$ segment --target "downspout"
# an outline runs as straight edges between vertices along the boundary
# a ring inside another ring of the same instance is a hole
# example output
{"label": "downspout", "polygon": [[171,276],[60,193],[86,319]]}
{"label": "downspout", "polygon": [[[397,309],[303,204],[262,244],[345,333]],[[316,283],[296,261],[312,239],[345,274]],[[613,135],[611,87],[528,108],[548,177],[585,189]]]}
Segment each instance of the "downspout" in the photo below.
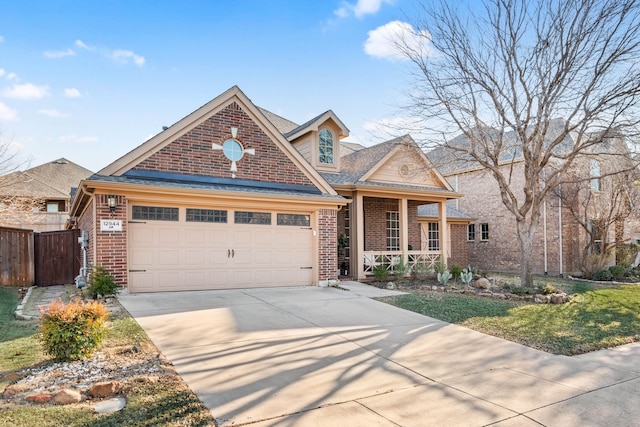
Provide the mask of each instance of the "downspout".
{"label": "downspout", "polygon": [[[560,277],[563,277],[563,231],[562,226],[563,228],[562,215],[562,199],[563,198],[559,197],[559,252],[559,272]],[[558,187],[561,197],[561,186]]]}
{"label": "downspout", "polygon": [[543,240],[544,262],[544,276],[548,275],[548,263],[547,240],[547,202],[545,197],[543,204]]}

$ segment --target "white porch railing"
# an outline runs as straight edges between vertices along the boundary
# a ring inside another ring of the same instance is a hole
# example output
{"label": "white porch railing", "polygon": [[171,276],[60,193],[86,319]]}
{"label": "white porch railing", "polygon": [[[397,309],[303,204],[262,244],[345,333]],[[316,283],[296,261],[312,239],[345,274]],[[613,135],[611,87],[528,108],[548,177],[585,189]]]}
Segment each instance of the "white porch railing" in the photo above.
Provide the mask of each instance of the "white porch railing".
{"label": "white porch railing", "polygon": [[[377,266],[384,265],[388,272],[394,274],[394,267],[402,258],[402,253],[399,251],[365,251],[363,257],[364,275],[373,275],[373,271]],[[408,251],[408,258],[407,262],[410,272],[417,264],[426,266],[433,270],[436,263],[440,261],[441,255],[441,251]]]}

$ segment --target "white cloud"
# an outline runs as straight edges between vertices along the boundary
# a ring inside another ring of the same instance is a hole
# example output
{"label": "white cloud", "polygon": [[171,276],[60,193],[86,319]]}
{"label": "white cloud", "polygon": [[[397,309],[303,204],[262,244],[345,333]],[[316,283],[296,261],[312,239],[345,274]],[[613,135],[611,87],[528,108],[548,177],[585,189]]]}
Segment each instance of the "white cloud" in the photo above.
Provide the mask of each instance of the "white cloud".
{"label": "white cloud", "polygon": [[6,75],[6,79],[9,80],[16,80],[17,78],[17,74],[13,73],[10,73]]}
{"label": "white cloud", "polygon": [[98,138],[94,136],[80,136],[76,134],[70,134],[68,135],[62,136],[58,138],[59,142],[66,143],[79,143],[77,144],[88,143],[97,142]]}
{"label": "white cloud", "polygon": [[0,78],[4,76],[6,73],[6,71],[5,70],[0,68]]}
{"label": "white cloud", "polygon": [[145,57],[138,55],[133,52],[129,50],[117,49],[112,52],[111,57],[115,61],[123,63],[129,63],[129,61],[133,61],[137,66],[143,66],[145,62]]}
{"label": "white cloud", "polygon": [[62,118],[69,117],[69,114],[66,114],[58,111],[54,109],[43,109],[38,111],[40,114],[56,118]]}
{"label": "white cloud", "polygon": [[86,50],[91,50],[93,49],[80,40],[77,40],[74,42],[75,46],[82,48]]}
{"label": "white cloud", "polygon": [[83,96],[81,92],[78,89],[74,88],[65,88],[63,94],[65,97],[70,98],[79,98]]}
{"label": "white cloud", "polygon": [[17,84],[9,88],[5,89],[2,93],[2,95],[8,98],[23,99],[40,99],[46,97],[50,95],[48,86],[39,86],[29,83],[24,84]]}
{"label": "white cloud", "polygon": [[386,24],[368,32],[368,37],[363,48],[367,54],[374,57],[393,60],[398,60],[407,59],[402,53],[397,45],[398,43],[414,52],[418,53],[422,56],[427,56],[431,54],[431,48],[430,46],[431,36],[427,31],[416,32],[411,24],[396,20]]}
{"label": "white cloud", "polygon": [[335,15],[340,18],[347,18],[351,13],[358,18],[368,14],[374,14],[379,11],[383,3],[393,4],[394,0],[357,0],[356,4],[349,3],[345,1],[338,9],[334,10]]}
{"label": "white cloud", "polygon": [[66,49],[68,50],[60,51],[46,51],[44,52],[44,56],[48,58],[60,58],[68,56],[72,56],[76,54],[75,53],[71,48]]}
{"label": "white cloud", "polygon": [[14,110],[10,108],[3,103],[0,102],[0,120],[7,121],[14,121],[18,120],[18,116],[17,111]]}

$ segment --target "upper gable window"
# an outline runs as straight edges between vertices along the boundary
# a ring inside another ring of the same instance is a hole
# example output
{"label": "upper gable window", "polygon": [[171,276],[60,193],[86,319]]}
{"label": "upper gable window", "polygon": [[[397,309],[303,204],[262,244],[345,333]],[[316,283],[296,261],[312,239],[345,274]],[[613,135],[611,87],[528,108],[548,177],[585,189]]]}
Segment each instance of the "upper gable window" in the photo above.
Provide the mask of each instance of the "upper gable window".
{"label": "upper gable window", "polygon": [[330,131],[326,129],[322,129],[319,133],[319,163],[324,164],[328,164],[332,165],[334,162],[334,139],[333,135]]}

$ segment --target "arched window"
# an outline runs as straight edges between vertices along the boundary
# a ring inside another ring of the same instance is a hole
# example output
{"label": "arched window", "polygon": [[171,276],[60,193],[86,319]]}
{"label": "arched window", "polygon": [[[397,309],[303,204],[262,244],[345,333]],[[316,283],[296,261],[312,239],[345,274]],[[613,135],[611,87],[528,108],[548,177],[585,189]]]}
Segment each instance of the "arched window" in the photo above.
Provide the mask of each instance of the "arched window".
{"label": "arched window", "polygon": [[326,129],[322,129],[319,133],[319,163],[326,164],[334,164],[334,141],[332,133]]}

